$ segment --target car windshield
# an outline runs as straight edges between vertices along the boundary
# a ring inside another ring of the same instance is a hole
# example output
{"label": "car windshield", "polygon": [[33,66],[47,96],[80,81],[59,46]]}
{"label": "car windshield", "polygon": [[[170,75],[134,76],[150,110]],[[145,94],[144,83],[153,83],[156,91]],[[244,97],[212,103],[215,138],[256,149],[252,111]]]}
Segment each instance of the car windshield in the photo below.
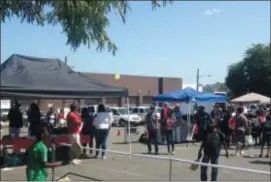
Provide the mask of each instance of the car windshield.
{"label": "car windshield", "polygon": [[[117,109],[120,114],[123,115],[124,115],[128,114],[128,109],[126,108],[119,108]],[[130,114],[133,112],[129,111],[129,115]]]}

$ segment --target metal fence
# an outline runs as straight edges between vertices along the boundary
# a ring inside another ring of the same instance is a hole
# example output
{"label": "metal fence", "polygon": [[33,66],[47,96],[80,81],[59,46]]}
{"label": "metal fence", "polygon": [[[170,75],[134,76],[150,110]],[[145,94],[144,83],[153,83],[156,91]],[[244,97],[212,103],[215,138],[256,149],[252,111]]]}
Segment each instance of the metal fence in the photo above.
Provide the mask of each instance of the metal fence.
{"label": "metal fence", "polygon": [[[83,147],[81,148],[87,149],[91,149],[95,151],[106,151],[104,152],[120,155],[125,155],[130,157],[131,159],[133,156],[151,159],[162,160],[168,161],[169,165],[168,178],[169,181],[172,181],[172,165],[173,161],[176,162],[184,163],[189,164],[195,164],[200,166],[204,166],[213,167],[222,168],[230,170],[245,172],[254,173],[265,175],[269,175],[270,177],[270,171],[264,171],[252,169],[245,168],[232,166],[222,165],[218,165],[206,163],[198,162],[191,160],[184,159],[180,158],[167,157],[161,156],[156,156],[141,154],[137,154],[124,152],[109,150],[104,150],[87,147]],[[70,144],[64,143],[60,143],[60,145],[65,146],[71,146]],[[53,172],[52,179],[53,180],[55,180],[54,175],[54,173]]]}

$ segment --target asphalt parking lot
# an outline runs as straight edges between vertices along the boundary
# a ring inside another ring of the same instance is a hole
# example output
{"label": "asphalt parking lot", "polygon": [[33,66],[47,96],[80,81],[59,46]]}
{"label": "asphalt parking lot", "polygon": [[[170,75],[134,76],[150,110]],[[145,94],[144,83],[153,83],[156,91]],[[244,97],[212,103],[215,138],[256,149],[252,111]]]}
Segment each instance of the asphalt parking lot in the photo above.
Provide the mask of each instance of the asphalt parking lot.
{"label": "asphalt parking lot", "polygon": [[[107,160],[97,159],[82,159],[82,163],[78,165],[70,165],[57,168],[55,171],[56,179],[70,172],[83,176],[68,175],[69,180],[87,180],[92,178],[100,180],[145,180],[169,180],[169,160],[164,160],[152,159],[132,156],[132,157],[122,155],[107,153]],[[244,157],[235,157],[231,156],[227,159],[222,155],[220,159],[220,164],[266,171],[270,171],[270,159],[252,157],[259,153],[259,149],[249,149]],[[253,180],[260,181],[265,180],[270,181],[270,176],[268,175],[259,174],[248,172],[243,172],[220,168],[219,173],[219,180]],[[199,180],[200,170],[192,171],[189,168],[189,164],[178,162],[173,162],[172,169],[172,180]],[[185,144],[178,144],[176,147],[176,154],[173,156],[166,155],[166,146],[160,146],[160,156],[194,160],[196,158],[199,146],[198,145],[194,146],[191,144],[187,148]],[[117,151],[128,152],[130,149],[129,144],[123,144],[124,139],[122,129],[119,137],[117,134],[119,128],[112,128],[109,138],[108,145],[108,149]],[[25,167],[17,167],[9,169],[2,169],[1,174],[1,180],[25,180]],[[132,152],[138,154],[146,153],[146,146],[135,142],[132,145]],[[49,168],[48,173],[49,173],[48,180],[51,180],[51,171]],[[143,132],[143,128],[140,128],[141,132]],[[233,149],[229,151],[233,154]],[[136,142],[136,135],[134,139]]]}

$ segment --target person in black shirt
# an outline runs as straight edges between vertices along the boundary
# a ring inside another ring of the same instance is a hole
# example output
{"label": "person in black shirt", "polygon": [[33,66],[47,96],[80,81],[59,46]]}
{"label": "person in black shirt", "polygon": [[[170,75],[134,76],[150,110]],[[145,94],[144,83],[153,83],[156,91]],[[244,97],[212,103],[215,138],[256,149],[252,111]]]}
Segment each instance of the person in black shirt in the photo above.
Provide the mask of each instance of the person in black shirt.
{"label": "person in black shirt", "polygon": [[[198,162],[202,156],[202,149],[204,154],[202,159],[202,163],[209,163],[210,160],[212,164],[218,164],[221,149],[221,145],[224,145],[224,147],[226,151],[226,156],[228,159],[228,151],[225,142],[225,137],[217,128],[217,120],[213,120],[208,123],[207,128],[207,129],[204,133],[203,139],[198,155]],[[201,166],[201,181],[207,181],[207,166]],[[216,167],[212,167],[211,177],[211,181],[217,181],[218,172],[218,168]]]}
{"label": "person in black shirt", "polygon": [[29,135],[31,136],[35,136],[36,134],[37,129],[41,124],[41,115],[40,110],[37,104],[36,103],[32,103],[30,106],[30,109],[28,113],[28,122],[30,123],[29,130]]}
{"label": "person in black shirt", "polygon": [[23,126],[23,116],[21,111],[20,110],[20,104],[17,102],[15,102],[14,107],[11,108],[8,114],[9,126],[9,134],[14,138],[18,138],[20,134],[20,130]]}
{"label": "person in black shirt", "polygon": [[208,123],[211,121],[211,115],[206,112],[205,111],[205,107],[203,106],[199,106],[197,110],[197,113],[195,115],[195,121],[198,127],[198,139],[196,140],[201,141],[202,141],[203,138],[202,138],[205,131],[206,131]]}

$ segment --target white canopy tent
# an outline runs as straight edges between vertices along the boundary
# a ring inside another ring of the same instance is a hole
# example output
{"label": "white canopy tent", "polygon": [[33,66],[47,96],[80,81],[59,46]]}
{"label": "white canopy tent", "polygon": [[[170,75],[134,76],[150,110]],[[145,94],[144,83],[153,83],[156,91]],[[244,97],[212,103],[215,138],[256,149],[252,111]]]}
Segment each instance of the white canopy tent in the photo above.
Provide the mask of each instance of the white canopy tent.
{"label": "white canopy tent", "polygon": [[271,100],[269,97],[254,93],[250,93],[245,95],[244,95],[231,100],[230,102],[233,103],[255,103],[266,104],[270,104]]}

